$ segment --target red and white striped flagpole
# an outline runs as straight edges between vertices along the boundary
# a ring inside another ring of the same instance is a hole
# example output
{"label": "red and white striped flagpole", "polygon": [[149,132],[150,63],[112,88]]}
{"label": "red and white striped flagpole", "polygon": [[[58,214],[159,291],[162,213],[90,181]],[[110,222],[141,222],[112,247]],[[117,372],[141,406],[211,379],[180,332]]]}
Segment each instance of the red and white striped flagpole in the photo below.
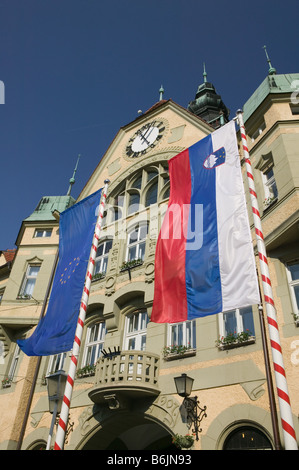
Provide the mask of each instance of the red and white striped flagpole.
{"label": "red and white striped flagpole", "polygon": [[263,291],[266,308],[268,326],[272,355],[279,406],[285,446],[285,450],[298,450],[292,415],[284,365],[281,346],[273,294],[270,278],[267,258],[258,204],[250,158],[247,145],[247,141],[242,112],[243,111],[237,110],[237,117],[239,124],[242,141],[244,157],[245,161],[254,222],[262,281]]}
{"label": "red and white striped flagpole", "polygon": [[105,180],[105,185],[102,192],[100,207],[91,248],[84,289],[82,294],[81,303],[73,347],[72,355],[61,409],[60,418],[58,424],[54,450],[63,450],[69,414],[70,405],[77,366],[77,363],[82,336],[88,302],[91,282],[94,271],[95,260],[99,239],[106,200],[108,190],[109,180]]}

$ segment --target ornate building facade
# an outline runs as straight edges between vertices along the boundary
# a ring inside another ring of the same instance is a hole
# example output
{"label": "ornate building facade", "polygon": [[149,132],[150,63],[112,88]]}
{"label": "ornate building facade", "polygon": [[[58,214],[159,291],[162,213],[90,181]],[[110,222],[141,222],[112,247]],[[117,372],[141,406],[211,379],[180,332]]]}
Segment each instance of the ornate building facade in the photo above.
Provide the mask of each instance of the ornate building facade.
{"label": "ornate building facade", "polygon": [[[167,206],[169,194],[168,160],[210,133],[229,119],[229,111],[204,74],[204,82],[198,88],[195,98],[186,109],[169,100],[162,99],[132,122],[120,129],[76,201],[71,196],[43,197],[35,210],[21,225],[16,244],[17,248],[12,265],[1,269],[0,339],[3,346],[0,372],[2,377],[0,449],[42,449],[47,444],[51,422],[46,378],[60,369],[68,371],[70,354],[63,354],[39,358],[26,356],[17,348],[16,339],[31,335],[47,305],[51,276],[57,260],[59,237],[59,213],[100,188],[106,178],[111,180],[101,238],[99,244],[72,400],[65,449],[156,450],[172,450],[174,436],[194,433],[195,423],[190,422],[182,397],[177,394],[174,379],[184,373],[194,379],[191,396],[197,396],[200,408],[205,410],[192,446],[194,450],[214,450],[246,448],[273,449],[277,446],[273,433],[259,313],[256,306],[175,324],[155,324],[150,321],[154,289],[154,266],[156,241]],[[299,107],[295,102],[292,84],[299,79],[299,74],[280,75],[270,69],[269,74],[245,104],[243,111],[256,183],[283,350],[295,428],[298,437],[299,392],[299,252],[298,247],[299,187]],[[280,447],[284,445],[278,418]],[[248,186],[244,175],[249,208]],[[253,223],[250,209],[249,220]]]}

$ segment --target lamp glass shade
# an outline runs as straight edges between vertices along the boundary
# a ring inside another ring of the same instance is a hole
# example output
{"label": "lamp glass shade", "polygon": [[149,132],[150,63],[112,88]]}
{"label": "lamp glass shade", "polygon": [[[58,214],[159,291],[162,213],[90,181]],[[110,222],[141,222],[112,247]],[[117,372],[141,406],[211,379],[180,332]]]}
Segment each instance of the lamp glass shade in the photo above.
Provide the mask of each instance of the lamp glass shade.
{"label": "lamp glass shade", "polygon": [[188,397],[191,393],[194,379],[190,377],[185,374],[181,374],[181,376],[177,377],[174,378],[175,383],[178,395],[184,397]]}
{"label": "lamp glass shade", "polygon": [[60,410],[63,397],[66,383],[67,379],[67,375],[64,370],[60,370],[46,377],[47,379],[48,394],[49,402],[49,410],[52,414],[55,406],[55,402],[58,402],[58,409]]}

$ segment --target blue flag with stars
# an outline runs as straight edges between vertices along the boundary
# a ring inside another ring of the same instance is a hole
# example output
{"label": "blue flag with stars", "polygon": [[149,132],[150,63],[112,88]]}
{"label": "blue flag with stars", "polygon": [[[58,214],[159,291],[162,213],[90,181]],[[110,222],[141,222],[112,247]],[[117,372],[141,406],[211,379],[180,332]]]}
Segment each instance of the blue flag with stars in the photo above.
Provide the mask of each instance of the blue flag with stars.
{"label": "blue flag with stars", "polygon": [[98,214],[102,189],[99,190],[60,214],[59,231],[59,259],[53,283],[52,290],[46,315],[41,319],[32,335],[27,339],[17,341],[22,351],[29,356],[45,356],[70,351],[73,346],[80,305],[94,232]]}

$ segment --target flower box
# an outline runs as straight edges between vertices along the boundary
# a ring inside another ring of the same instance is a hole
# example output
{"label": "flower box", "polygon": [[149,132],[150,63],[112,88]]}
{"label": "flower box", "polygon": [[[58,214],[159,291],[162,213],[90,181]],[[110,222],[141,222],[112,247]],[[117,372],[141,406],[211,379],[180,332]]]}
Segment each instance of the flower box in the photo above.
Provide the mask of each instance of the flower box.
{"label": "flower box", "polygon": [[16,299],[19,300],[29,300],[31,299],[31,295],[25,294],[19,294]]}
{"label": "flower box", "polygon": [[95,274],[94,274],[92,278],[92,282],[95,281],[101,280],[105,278],[106,274],[105,272],[100,272]]}
{"label": "flower box", "polygon": [[169,361],[177,359],[180,359],[193,356],[196,355],[196,349],[191,347],[184,346],[178,345],[173,345],[175,346],[164,347],[163,352],[164,360]]}
{"label": "flower box", "polygon": [[143,263],[144,262],[140,259],[135,259],[137,260],[127,261],[129,262],[124,262],[120,269],[120,272],[125,272],[123,271],[129,270],[142,265]]}
{"label": "flower box", "polygon": [[255,343],[255,336],[252,335],[248,332],[242,332],[238,334],[234,333],[232,333],[224,337],[218,338],[220,339],[216,341],[216,345],[219,349],[224,350],[231,349],[242,346],[253,344]]}
{"label": "flower box", "polygon": [[95,375],[96,365],[87,365],[80,369],[78,369],[76,374],[77,378],[81,378],[93,376]]}
{"label": "flower box", "polygon": [[11,381],[7,378],[6,378],[2,380],[2,387],[3,389],[11,387]]}

